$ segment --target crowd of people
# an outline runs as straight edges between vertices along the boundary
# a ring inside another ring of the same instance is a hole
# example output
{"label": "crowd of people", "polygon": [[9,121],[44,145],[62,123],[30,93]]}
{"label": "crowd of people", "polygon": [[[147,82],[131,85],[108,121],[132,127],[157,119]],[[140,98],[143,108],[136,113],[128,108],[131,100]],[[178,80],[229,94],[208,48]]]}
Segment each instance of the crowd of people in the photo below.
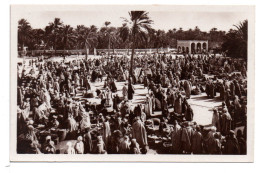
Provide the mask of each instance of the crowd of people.
{"label": "crowd of people", "polygon": [[[247,62],[241,60],[207,54],[194,55],[186,54],[182,55],[168,54],[147,54],[134,56],[133,70],[130,72],[130,57],[113,55],[109,56],[104,55],[97,58],[79,58],[69,59],[64,57],[60,60],[53,59],[35,58],[18,65],[17,92],[17,152],[29,154],[135,154],[146,154],[151,149],[160,154],[246,154],[247,124]],[[209,99],[219,99],[223,103],[218,107],[212,108],[212,123],[205,127],[193,121],[194,113],[189,101],[192,95],[201,95],[205,93]],[[147,93],[143,102],[135,103],[135,85],[141,85]],[[102,82],[102,88],[96,88],[92,86],[97,82]],[[117,88],[120,81],[124,83],[122,90]]]}

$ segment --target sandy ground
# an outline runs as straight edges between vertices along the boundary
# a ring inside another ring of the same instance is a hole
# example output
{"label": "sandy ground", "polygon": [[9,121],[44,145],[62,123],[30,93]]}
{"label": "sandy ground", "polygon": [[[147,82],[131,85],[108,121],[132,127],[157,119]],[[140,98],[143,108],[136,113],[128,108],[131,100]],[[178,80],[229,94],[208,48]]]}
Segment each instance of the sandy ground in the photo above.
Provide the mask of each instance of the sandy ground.
{"label": "sandy ground", "polygon": [[[210,125],[212,120],[213,108],[221,105],[221,100],[219,99],[219,95],[213,99],[208,99],[205,92],[200,95],[195,95],[197,96],[192,95],[188,102],[191,106],[194,112],[194,121],[198,123],[196,124],[203,125]],[[135,93],[132,102],[133,106],[139,103],[144,103],[145,98],[148,93],[147,87],[146,90],[142,84],[137,84],[139,85],[134,85],[135,91]],[[97,89],[97,88],[102,90],[103,88],[104,82],[94,82],[96,83],[91,83],[91,87],[93,91]],[[124,82],[116,82],[117,90],[118,88],[117,94],[122,97],[122,88],[124,84]],[[162,113],[160,112],[155,112],[154,115],[159,115]]]}

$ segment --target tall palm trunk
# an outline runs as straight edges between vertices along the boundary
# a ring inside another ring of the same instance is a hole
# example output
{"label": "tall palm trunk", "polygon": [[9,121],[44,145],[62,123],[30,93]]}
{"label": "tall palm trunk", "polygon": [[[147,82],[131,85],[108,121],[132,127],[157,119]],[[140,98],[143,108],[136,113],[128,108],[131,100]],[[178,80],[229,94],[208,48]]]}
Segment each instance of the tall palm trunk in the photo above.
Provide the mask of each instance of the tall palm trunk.
{"label": "tall palm trunk", "polygon": [[65,40],[63,50],[63,54],[65,57],[65,52],[67,45],[67,40]]}
{"label": "tall palm trunk", "polygon": [[88,55],[88,46],[86,42],[85,45],[85,57],[87,61]]}
{"label": "tall palm trunk", "polygon": [[133,67],[134,59],[134,55],[135,49],[133,44],[131,57],[130,68],[130,74],[128,74],[132,76],[131,77],[133,76]]}
{"label": "tall palm trunk", "polygon": [[54,43],[54,55],[56,55],[56,36],[55,34]]}
{"label": "tall palm trunk", "polygon": [[66,48],[64,46],[63,50],[63,54],[65,57],[66,50],[65,52]]}
{"label": "tall palm trunk", "polygon": [[135,45],[135,35],[133,35],[133,42],[131,43],[133,43],[132,47],[132,51],[130,63],[130,68],[128,82],[128,95],[132,94],[130,92],[129,86],[130,87],[131,87],[130,82],[132,85],[131,78],[132,76],[133,78],[133,67],[134,59]]}
{"label": "tall palm trunk", "polygon": [[110,55],[110,35],[107,36],[109,37],[108,39],[109,43],[108,41],[108,58]]}
{"label": "tall palm trunk", "polygon": [[130,62],[131,60],[130,65],[129,80],[131,76],[132,78],[133,74],[133,67],[134,59],[135,45],[135,35],[133,35],[133,42],[132,49],[131,59]]}

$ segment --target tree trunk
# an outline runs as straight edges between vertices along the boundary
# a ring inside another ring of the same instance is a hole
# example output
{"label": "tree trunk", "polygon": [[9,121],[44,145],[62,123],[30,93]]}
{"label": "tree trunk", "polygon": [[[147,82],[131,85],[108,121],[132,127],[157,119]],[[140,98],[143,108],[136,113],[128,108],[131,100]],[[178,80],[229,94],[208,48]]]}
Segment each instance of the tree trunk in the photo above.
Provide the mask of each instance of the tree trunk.
{"label": "tree trunk", "polygon": [[108,34],[109,39],[107,40],[109,41],[108,46],[108,59],[110,55],[110,36]]}
{"label": "tree trunk", "polygon": [[54,42],[54,52],[55,50],[54,54],[56,57],[56,37],[55,35]]}
{"label": "tree trunk", "polygon": [[87,52],[88,48],[88,46],[89,45],[85,44],[85,57],[87,61],[88,55],[88,50]]}
{"label": "tree trunk", "polygon": [[130,74],[128,74],[132,76],[133,74],[133,70],[134,56],[134,51],[135,49],[133,45],[131,57],[130,68]]}
{"label": "tree trunk", "polygon": [[129,78],[130,80],[130,77],[134,76],[133,75],[133,67],[134,59],[135,45],[135,36],[133,36],[133,40],[132,51],[131,58],[130,67]]}
{"label": "tree trunk", "polygon": [[24,55],[24,43],[22,41],[21,50],[21,57],[25,56]]}
{"label": "tree trunk", "polygon": [[133,40],[132,51],[130,63],[130,67],[128,80],[128,95],[130,95],[130,89],[129,88],[132,86],[130,84],[131,78],[133,75],[133,68],[134,58],[135,44],[135,35],[133,35]]}
{"label": "tree trunk", "polygon": [[23,46],[21,48],[23,52],[24,50],[24,44],[23,42],[21,46]]}
{"label": "tree trunk", "polygon": [[113,43],[112,46],[113,54],[115,54],[115,50],[114,45]]}

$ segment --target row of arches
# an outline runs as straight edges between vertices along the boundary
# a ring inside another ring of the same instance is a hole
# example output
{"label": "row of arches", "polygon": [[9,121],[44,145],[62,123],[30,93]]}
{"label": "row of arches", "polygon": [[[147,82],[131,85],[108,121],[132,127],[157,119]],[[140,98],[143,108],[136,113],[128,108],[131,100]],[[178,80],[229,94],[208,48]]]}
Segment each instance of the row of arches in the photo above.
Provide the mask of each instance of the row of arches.
{"label": "row of arches", "polygon": [[191,43],[190,47],[178,46],[178,52],[181,53],[181,52],[184,53],[201,53],[206,51],[207,49],[207,43],[201,43],[203,44],[199,43],[195,44],[197,43]]}

